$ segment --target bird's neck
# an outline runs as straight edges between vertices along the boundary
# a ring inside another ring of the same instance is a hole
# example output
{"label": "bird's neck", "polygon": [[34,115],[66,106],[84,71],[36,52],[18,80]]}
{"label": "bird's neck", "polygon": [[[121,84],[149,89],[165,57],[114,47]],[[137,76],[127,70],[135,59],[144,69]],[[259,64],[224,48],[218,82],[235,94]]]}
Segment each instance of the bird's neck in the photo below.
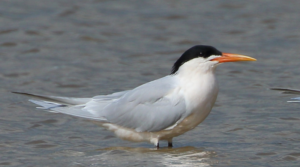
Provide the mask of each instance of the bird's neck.
{"label": "bird's neck", "polygon": [[199,92],[202,96],[206,96],[209,97],[210,95],[210,93],[218,91],[218,87],[216,79],[214,70],[208,70],[205,72],[204,73],[201,69],[200,71],[194,70],[192,70],[188,72],[186,71],[181,71],[181,73],[178,73],[177,76],[180,82],[181,88],[186,89],[184,90],[190,93],[188,94],[199,94]]}
{"label": "bird's neck", "polygon": [[181,89],[183,90],[185,98],[187,99],[187,107],[191,109],[192,110],[196,109],[197,110],[202,107],[204,106],[202,105],[209,105],[206,107],[211,109],[216,99],[218,92],[218,85],[215,76],[215,67],[209,66],[196,66],[193,68],[189,68],[192,66],[187,66],[187,67],[179,69],[178,73],[176,74],[178,78],[180,81]]}
{"label": "bird's neck", "polygon": [[203,76],[208,75],[212,75],[214,76],[215,71],[217,64],[209,63],[205,63],[201,64],[194,62],[188,62],[180,67],[176,74],[178,77],[187,80],[191,80],[200,78]]}

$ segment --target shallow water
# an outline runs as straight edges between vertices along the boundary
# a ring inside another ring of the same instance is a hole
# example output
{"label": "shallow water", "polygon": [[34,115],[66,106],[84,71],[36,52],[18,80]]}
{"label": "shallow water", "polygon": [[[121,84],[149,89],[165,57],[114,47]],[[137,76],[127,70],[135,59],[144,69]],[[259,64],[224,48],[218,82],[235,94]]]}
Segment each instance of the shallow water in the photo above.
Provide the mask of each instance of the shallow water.
{"label": "shallow water", "polygon": [[[300,20],[299,1],[268,1],[258,0],[247,2],[232,0],[198,1],[194,0],[182,1],[143,1],[65,0],[42,1],[38,0],[5,0],[0,2],[0,90],[1,94],[0,101],[0,166],[68,166],[72,167],[85,166],[299,166],[300,152],[300,127],[299,104],[285,102],[296,95],[290,95],[269,89],[273,87],[300,88],[299,81],[300,72],[299,68]],[[205,44],[212,45],[224,52],[240,53],[257,58],[258,62],[236,63],[227,63],[218,67],[217,72],[220,90],[216,104],[208,118],[194,130],[174,139],[174,148],[155,150],[150,143],[131,143],[117,138],[111,133],[86,120],[37,110],[33,104],[26,102],[28,98],[10,93],[10,91],[25,91],[39,94],[84,97],[129,89],[144,83],[169,74],[172,64],[185,50],[196,44]]]}

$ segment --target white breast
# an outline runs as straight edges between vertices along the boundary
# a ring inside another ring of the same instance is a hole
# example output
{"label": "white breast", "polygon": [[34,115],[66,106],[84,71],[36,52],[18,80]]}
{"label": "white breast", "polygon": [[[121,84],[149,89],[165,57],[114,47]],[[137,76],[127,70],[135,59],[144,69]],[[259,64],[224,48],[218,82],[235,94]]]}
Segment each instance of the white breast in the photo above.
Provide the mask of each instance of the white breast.
{"label": "white breast", "polygon": [[186,112],[187,112],[187,116],[171,129],[167,131],[162,131],[160,135],[160,139],[165,140],[169,140],[169,139],[182,134],[194,128],[203,121],[209,114],[216,100],[218,92],[218,86],[213,73],[205,75],[202,75],[201,78],[195,79],[191,79],[189,83],[185,82],[182,86],[182,89],[184,89],[184,94],[186,102],[187,107]]}

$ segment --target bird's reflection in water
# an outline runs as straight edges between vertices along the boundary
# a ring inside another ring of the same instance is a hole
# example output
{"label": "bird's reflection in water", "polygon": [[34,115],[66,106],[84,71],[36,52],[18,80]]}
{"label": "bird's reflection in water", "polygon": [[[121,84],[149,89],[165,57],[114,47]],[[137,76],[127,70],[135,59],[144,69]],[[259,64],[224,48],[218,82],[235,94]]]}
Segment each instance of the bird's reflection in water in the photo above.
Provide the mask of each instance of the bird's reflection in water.
{"label": "bird's reflection in water", "polygon": [[[142,148],[120,147],[111,147],[107,148],[101,149],[96,150],[102,153],[97,155],[86,157],[85,161],[91,164],[96,165],[118,166],[122,165],[123,166],[130,166],[134,165],[141,166],[206,166],[204,167],[210,166],[211,159],[210,158],[216,154],[214,152],[204,151],[203,149],[192,147],[168,148],[162,148],[158,149],[154,148]],[[85,162],[81,165],[87,165]]]}

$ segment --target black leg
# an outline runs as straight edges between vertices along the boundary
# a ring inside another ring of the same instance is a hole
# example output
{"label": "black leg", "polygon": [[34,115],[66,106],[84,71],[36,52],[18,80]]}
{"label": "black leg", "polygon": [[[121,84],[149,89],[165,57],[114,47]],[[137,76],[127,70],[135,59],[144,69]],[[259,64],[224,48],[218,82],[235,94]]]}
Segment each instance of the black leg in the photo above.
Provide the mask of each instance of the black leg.
{"label": "black leg", "polygon": [[173,147],[173,146],[172,142],[168,142],[168,147]]}
{"label": "black leg", "polygon": [[159,147],[159,143],[158,142],[156,146],[158,150]]}

